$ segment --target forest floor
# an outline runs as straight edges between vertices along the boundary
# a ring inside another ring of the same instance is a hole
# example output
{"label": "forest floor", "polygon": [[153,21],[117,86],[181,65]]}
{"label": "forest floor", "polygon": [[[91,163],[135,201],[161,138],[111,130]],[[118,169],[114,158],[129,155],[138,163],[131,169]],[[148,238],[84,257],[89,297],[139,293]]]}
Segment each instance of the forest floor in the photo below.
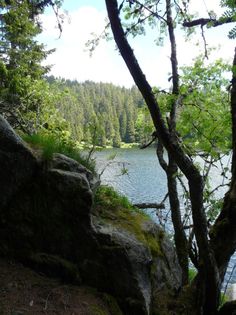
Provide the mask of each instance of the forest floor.
{"label": "forest floor", "polygon": [[112,315],[107,304],[104,300],[102,294],[97,292],[96,290],[88,287],[61,284],[59,280],[48,278],[16,263],[0,260],[0,315],[53,315],[57,314],[70,315]]}

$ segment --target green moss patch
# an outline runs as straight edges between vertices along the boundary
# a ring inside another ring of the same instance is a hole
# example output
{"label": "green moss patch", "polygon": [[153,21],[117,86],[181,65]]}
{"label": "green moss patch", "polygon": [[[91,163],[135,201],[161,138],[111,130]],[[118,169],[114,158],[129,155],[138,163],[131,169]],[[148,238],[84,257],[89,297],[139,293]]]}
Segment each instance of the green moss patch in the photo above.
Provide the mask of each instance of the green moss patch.
{"label": "green moss patch", "polygon": [[90,314],[93,315],[111,315],[106,311],[108,310],[104,310],[103,307],[102,307],[98,305],[90,305],[89,308]]}
{"label": "green moss patch", "polygon": [[102,221],[111,223],[111,224],[129,232],[131,234],[135,236],[137,240],[148,246],[153,256],[161,255],[161,251],[159,241],[163,235],[158,235],[158,237],[152,233],[144,231],[143,225],[147,222],[151,220],[149,216],[143,211],[133,206],[126,197],[118,194],[113,188],[106,186],[100,186],[96,193],[95,197],[94,208],[94,214],[98,216]]}
{"label": "green moss patch", "polygon": [[191,283],[196,276],[197,274],[197,270],[192,268],[189,268],[188,274],[189,278],[189,282]]}

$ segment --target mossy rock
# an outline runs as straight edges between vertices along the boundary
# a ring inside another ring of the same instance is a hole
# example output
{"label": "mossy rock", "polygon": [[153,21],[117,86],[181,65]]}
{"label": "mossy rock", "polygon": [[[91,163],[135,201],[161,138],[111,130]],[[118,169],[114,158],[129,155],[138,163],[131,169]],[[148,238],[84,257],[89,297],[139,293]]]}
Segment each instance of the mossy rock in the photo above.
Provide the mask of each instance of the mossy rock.
{"label": "mossy rock", "polygon": [[148,222],[152,222],[150,218],[144,211],[137,208],[132,205],[127,198],[127,197],[119,195],[113,188],[106,186],[100,186],[95,195],[94,213],[97,214],[102,221],[109,223],[128,232],[136,238],[140,242],[148,247],[154,257],[162,255],[159,239],[160,241],[163,237],[163,232],[153,233],[146,229]]}

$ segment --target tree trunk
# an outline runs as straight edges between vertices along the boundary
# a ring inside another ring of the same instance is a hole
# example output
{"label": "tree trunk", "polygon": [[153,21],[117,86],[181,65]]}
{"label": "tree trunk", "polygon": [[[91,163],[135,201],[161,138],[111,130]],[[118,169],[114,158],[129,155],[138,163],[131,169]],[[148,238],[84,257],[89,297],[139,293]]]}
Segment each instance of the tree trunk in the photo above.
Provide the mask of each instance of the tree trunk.
{"label": "tree trunk", "polygon": [[[174,237],[177,255],[182,271],[182,286],[188,284],[188,244],[182,221],[181,215],[180,204],[178,195],[177,184],[176,176],[178,171],[178,167],[175,161],[170,153],[168,153],[168,166],[166,169],[168,188],[169,198],[171,210],[171,215],[174,228]],[[172,77],[172,81],[173,85],[172,92],[173,96],[175,96],[172,101],[171,108],[170,117],[168,123],[169,131],[173,141],[177,141],[176,124],[176,118],[178,102],[176,98],[179,96],[179,77],[178,70],[177,51],[173,19],[172,16],[171,0],[166,0],[167,25],[171,47],[171,55]]]}
{"label": "tree trunk", "polygon": [[[199,276],[203,283],[201,286],[202,294],[200,295],[199,308],[199,315],[204,307],[204,313],[210,315],[215,313],[218,306],[219,286],[219,281],[218,272],[214,255],[212,250],[208,241],[208,237],[207,222],[203,206],[203,179],[198,170],[183,150],[179,143],[172,138],[165,124],[161,114],[160,108],[156,100],[151,87],[147,81],[145,76],[142,71],[126,38],[119,17],[119,12],[117,0],[105,0],[108,13],[114,38],[121,54],[135,82],[147,104],[151,116],[159,139],[180,169],[188,179],[193,218],[194,230],[199,251],[200,263]],[[209,289],[211,292],[212,300],[208,301],[205,298]]]}
{"label": "tree trunk", "polygon": [[176,251],[180,266],[182,270],[182,286],[188,284],[188,276],[189,278],[188,272],[189,268],[188,255],[188,244],[183,225],[181,216],[180,205],[177,188],[176,174],[178,169],[176,164],[173,160],[169,154],[169,162],[167,172],[168,191],[171,210],[171,216],[174,228],[174,236]]}
{"label": "tree trunk", "polygon": [[178,259],[182,272],[182,285],[186,285],[188,282],[188,244],[184,229],[182,222],[181,216],[180,205],[178,195],[177,187],[176,174],[178,169],[177,166],[170,155],[168,155],[169,162],[168,163],[164,159],[164,153],[162,144],[158,141],[156,153],[160,164],[162,168],[165,172],[167,176],[168,193],[171,211],[171,218],[173,223],[174,231],[174,237],[177,255]]}
{"label": "tree trunk", "polygon": [[231,104],[232,126],[232,144],[233,148],[232,165],[232,176],[231,183],[229,191],[225,196],[224,201],[223,208],[214,225],[210,233],[211,240],[212,246],[214,250],[216,259],[220,274],[221,282],[223,280],[227,266],[231,256],[235,252],[236,248],[236,70],[235,72],[236,64],[236,48],[235,52],[233,64],[233,74],[231,90]]}

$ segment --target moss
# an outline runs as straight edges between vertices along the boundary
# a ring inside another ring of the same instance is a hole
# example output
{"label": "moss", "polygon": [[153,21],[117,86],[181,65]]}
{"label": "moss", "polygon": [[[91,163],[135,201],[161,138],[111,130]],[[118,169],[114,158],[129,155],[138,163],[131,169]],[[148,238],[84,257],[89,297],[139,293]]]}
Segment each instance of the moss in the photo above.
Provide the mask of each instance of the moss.
{"label": "moss", "polygon": [[156,257],[162,255],[162,252],[160,246],[160,239],[157,240],[154,236],[150,234],[147,234],[145,235],[146,243],[149,247],[153,256]]}
{"label": "moss", "polygon": [[105,310],[104,310],[102,306],[96,305],[90,305],[89,307],[89,311],[91,315],[111,315]]}
{"label": "moss", "polygon": [[188,275],[190,284],[192,282],[195,277],[197,273],[196,269],[190,268],[189,267]]}
{"label": "moss", "polygon": [[115,298],[108,294],[103,294],[103,297],[102,298],[106,304],[109,310],[110,314],[115,315],[122,315],[122,313],[118,305],[116,300],[115,299]]}
{"label": "moss", "polygon": [[112,211],[116,211],[122,208],[125,209],[135,209],[129,201],[127,197],[118,194],[113,188],[106,186],[100,186],[96,193],[95,198],[95,202],[96,206],[100,206],[104,207],[104,211],[109,208]]}
{"label": "moss", "polygon": [[165,289],[161,291],[154,293],[152,309],[151,315],[173,315],[177,314],[180,315],[197,315],[196,312],[196,306],[194,302],[195,300],[195,293],[190,286],[185,286],[179,295],[174,294],[172,290]]}
{"label": "moss", "polygon": [[148,246],[153,256],[161,255],[160,240],[164,237],[162,232],[157,236],[149,232],[145,232],[142,226],[145,222],[147,222],[151,220],[149,216],[143,211],[133,206],[126,197],[119,195],[113,188],[106,186],[101,186],[97,191],[95,197],[94,209],[94,213],[101,219],[127,231],[131,234],[135,236],[137,240]]}

